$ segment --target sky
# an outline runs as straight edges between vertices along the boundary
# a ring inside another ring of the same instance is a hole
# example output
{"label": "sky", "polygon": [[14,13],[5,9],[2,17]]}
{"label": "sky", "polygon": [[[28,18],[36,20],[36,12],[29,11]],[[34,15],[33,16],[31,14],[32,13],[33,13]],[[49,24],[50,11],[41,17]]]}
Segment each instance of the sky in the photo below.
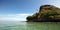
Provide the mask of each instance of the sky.
{"label": "sky", "polygon": [[0,20],[15,21],[26,21],[26,17],[31,15],[37,12],[38,9],[39,11],[39,7],[42,5],[47,5],[45,4],[53,5],[60,8],[60,0],[0,0]]}

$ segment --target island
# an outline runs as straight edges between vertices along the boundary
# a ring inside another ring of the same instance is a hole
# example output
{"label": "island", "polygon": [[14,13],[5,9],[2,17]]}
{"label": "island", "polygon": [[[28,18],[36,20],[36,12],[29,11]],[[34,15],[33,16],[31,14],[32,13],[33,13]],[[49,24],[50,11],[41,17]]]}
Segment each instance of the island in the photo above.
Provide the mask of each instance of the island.
{"label": "island", "polygon": [[60,8],[57,7],[52,5],[42,5],[41,7],[40,5],[39,11],[34,14],[31,16],[26,17],[27,22],[60,22]]}

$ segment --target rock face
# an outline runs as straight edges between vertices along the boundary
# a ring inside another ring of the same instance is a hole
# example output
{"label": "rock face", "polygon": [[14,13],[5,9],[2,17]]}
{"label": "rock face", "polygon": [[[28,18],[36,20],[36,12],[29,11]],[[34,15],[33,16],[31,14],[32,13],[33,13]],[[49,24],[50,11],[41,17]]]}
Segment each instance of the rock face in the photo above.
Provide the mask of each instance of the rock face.
{"label": "rock face", "polygon": [[32,15],[33,16],[29,16],[26,18],[27,20],[28,21],[32,22],[30,21],[35,22],[60,22],[60,9],[52,5],[42,5],[41,7],[40,5],[39,12]]}
{"label": "rock face", "polygon": [[42,5],[40,8],[39,12],[42,10],[49,10],[50,9],[51,11],[52,6],[50,5]]}

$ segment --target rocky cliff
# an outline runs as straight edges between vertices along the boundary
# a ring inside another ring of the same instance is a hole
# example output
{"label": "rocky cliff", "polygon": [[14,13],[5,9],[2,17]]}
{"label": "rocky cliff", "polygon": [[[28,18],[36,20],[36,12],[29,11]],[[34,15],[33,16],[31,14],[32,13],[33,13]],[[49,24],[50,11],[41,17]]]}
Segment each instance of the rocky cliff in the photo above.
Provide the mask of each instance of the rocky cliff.
{"label": "rocky cliff", "polygon": [[40,5],[39,12],[32,15],[33,16],[29,16],[25,19],[27,19],[27,21],[38,22],[60,22],[60,9],[59,8],[52,5],[42,5],[41,7]]}

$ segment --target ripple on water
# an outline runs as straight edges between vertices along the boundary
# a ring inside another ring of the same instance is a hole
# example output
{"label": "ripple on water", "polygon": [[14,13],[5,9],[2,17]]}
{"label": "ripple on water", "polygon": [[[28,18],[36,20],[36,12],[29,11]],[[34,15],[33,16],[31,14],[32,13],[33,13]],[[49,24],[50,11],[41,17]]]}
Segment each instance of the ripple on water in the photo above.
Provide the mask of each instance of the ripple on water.
{"label": "ripple on water", "polygon": [[0,30],[60,30],[60,23],[59,22],[57,23],[53,22],[55,23],[51,22],[53,23],[49,22],[42,22],[44,23],[40,22],[41,23],[37,22],[3,22],[5,23],[0,23]]}

